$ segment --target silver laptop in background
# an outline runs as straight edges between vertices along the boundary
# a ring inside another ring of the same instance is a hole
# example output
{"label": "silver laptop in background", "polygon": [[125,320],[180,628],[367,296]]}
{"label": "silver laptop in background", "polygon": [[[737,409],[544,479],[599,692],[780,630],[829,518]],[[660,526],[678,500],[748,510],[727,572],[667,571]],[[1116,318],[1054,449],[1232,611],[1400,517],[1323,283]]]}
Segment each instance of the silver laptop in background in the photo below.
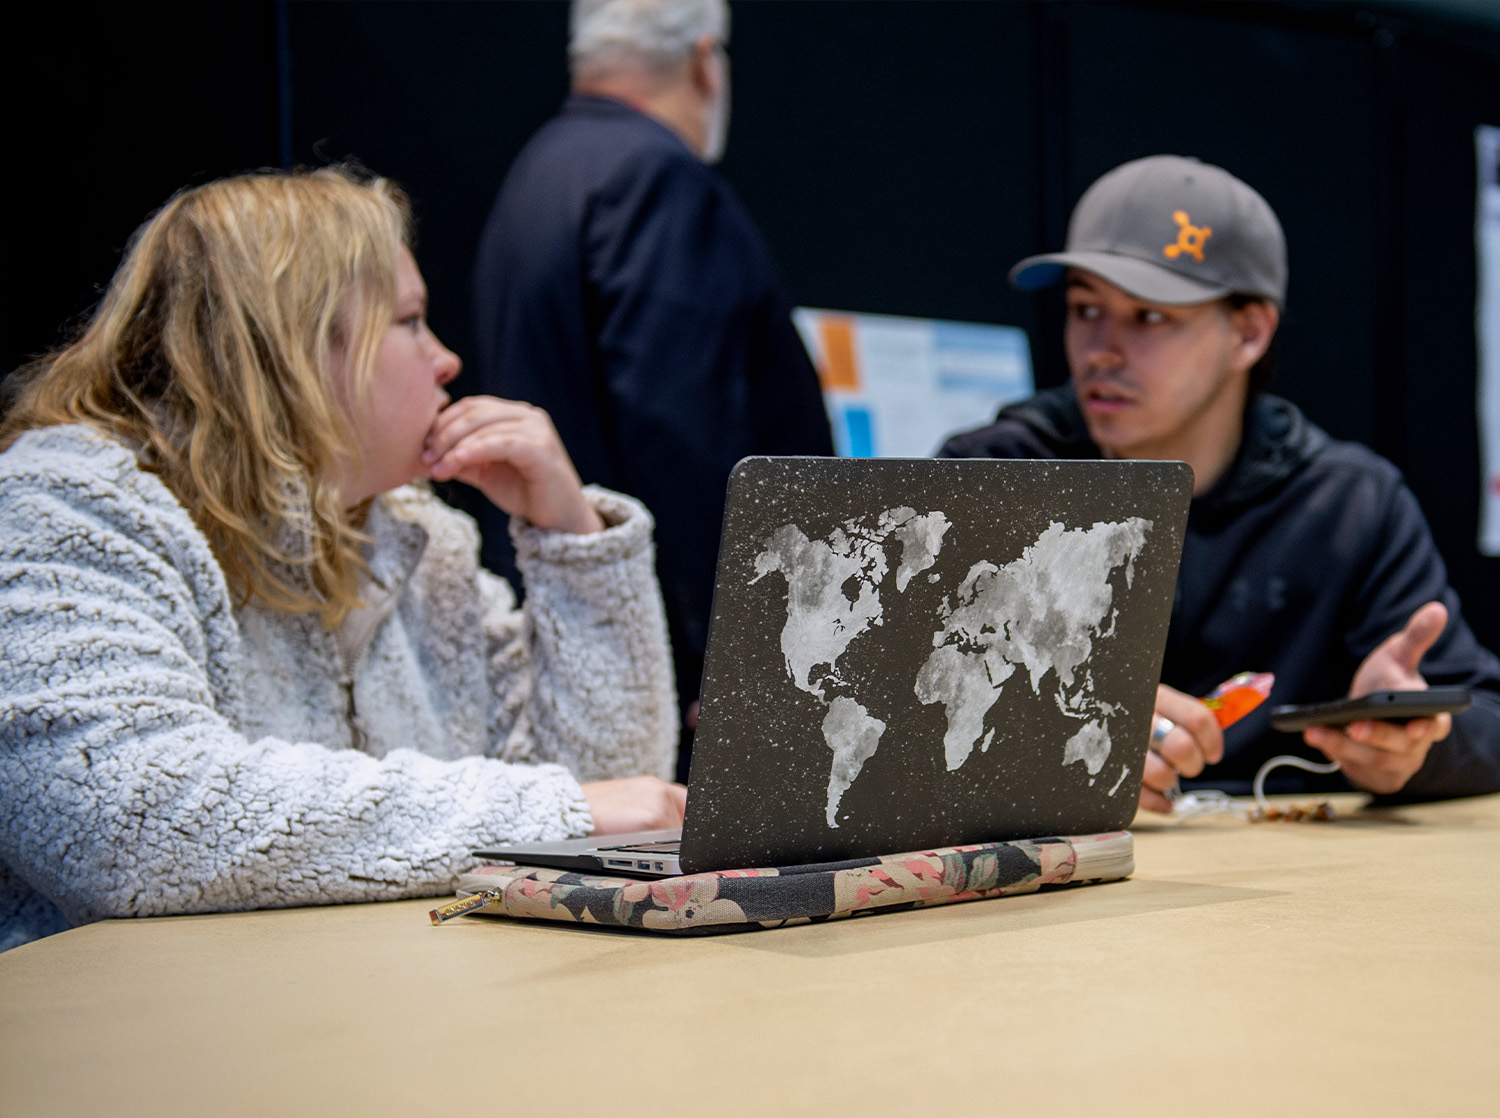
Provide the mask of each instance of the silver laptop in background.
{"label": "silver laptop in background", "polygon": [[1176,462],[787,458],[755,457],[738,463],[729,484],[684,828],[665,831],[487,848],[480,857],[592,872],[653,876],[759,866],[799,866],[971,843],[1119,830],[1134,816],[1191,492],[1192,471]]}

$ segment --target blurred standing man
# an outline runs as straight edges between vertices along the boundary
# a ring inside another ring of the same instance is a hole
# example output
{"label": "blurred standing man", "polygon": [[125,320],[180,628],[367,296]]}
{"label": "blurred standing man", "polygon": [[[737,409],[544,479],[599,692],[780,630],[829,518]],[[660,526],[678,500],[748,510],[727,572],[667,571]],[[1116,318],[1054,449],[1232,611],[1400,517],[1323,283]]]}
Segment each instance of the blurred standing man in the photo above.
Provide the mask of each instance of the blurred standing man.
{"label": "blurred standing man", "polygon": [[[519,154],[500,191],[480,243],[473,284],[481,392],[534,403],[548,410],[582,478],[639,497],[657,518],[658,566],[676,661],[679,699],[690,722],[699,686],[727,478],[733,464],[746,454],[832,454],[831,434],[815,372],[790,320],[790,309],[763,241],[727,185],[704,164],[718,160],[725,142],[729,108],[728,9],[724,0],[574,0],[570,28],[571,97]],[[487,554],[505,537],[502,517],[484,524]]]}
{"label": "blurred standing man", "polygon": [[[1381,689],[1424,689],[1429,681],[1473,688],[1474,704],[1467,712],[1397,723],[1370,721],[1305,731],[1304,741],[1340,765],[1357,788],[1414,797],[1462,795],[1500,790],[1500,662],[1477,642],[1465,621],[1419,507],[1394,466],[1360,445],[1332,440],[1287,401],[1264,393],[1288,275],[1280,222],[1260,194],[1219,168],[1171,155],[1125,163],[1086,191],[1071,217],[1066,251],[1023,259],[1009,276],[1023,290],[1063,283],[1068,307],[1064,342],[1072,383],[1003,409],[991,426],[951,438],[940,453],[950,457],[1181,459],[1193,466],[1195,484],[1140,803],[1163,812],[1180,775],[1244,793],[1260,764],[1293,743],[1267,727],[1271,704],[1316,702]],[[1224,733],[1197,698],[1243,669],[1276,674],[1272,700]]]}

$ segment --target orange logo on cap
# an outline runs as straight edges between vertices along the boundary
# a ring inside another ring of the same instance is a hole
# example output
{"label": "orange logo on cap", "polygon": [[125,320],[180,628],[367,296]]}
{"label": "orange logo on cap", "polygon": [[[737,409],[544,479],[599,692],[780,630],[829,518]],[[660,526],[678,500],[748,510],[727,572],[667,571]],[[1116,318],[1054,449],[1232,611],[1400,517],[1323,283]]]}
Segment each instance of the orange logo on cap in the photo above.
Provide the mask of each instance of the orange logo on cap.
{"label": "orange logo on cap", "polygon": [[1173,220],[1180,226],[1177,241],[1164,247],[1163,254],[1171,259],[1175,259],[1184,253],[1190,254],[1199,262],[1203,261],[1203,243],[1213,234],[1210,227],[1196,227],[1190,224],[1189,215],[1184,211],[1178,210],[1173,213]]}

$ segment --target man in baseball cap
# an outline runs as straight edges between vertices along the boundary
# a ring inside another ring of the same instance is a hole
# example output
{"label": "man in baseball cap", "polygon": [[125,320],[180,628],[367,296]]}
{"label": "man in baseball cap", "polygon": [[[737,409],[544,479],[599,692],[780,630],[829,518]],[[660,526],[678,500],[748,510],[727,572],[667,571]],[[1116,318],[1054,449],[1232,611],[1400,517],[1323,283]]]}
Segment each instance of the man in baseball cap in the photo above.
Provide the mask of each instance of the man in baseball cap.
{"label": "man in baseball cap", "polygon": [[[1288,791],[1348,786],[1418,798],[1500,791],[1500,661],[1478,643],[1465,622],[1418,504],[1394,467],[1361,445],[1333,440],[1289,402],[1268,394],[1274,338],[1287,293],[1286,247],[1278,218],[1263,197],[1225,170],[1191,159],[1164,155],[1132,161],[1107,173],[1085,192],[1071,217],[1065,251],[1024,258],[1009,275],[1023,291],[1063,285],[1067,308],[1064,343],[1072,382],[1001,410],[993,425],[948,439],[940,454],[951,457],[1179,459],[1192,466],[1196,480],[1140,803],[1165,812],[1182,777],[1243,793],[1268,756],[1297,751],[1296,740],[1269,730],[1272,705],[1316,702],[1383,689],[1423,690],[1430,682],[1470,687],[1475,699],[1468,711],[1398,723],[1373,721],[1310,729],[1302,735],[1317,761],[1339,761],[1343,777],[1280,769],[1266,787]],[[1198,698],[1243,670],[1275,673],[1272,700],[1224,732]]]}

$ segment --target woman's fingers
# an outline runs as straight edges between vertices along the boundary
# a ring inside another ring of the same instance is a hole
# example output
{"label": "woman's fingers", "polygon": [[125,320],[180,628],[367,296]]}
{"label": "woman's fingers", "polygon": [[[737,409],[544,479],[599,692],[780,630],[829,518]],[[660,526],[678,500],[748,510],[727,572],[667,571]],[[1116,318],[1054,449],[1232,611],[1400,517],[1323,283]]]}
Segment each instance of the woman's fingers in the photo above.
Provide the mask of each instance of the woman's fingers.
{"label": "woman's fingers", "polygon": [[676,827],[682,825],[687,787],[652,776],[638,776],[627,778],[586,783],[581,786],[593,814],[596,835],[614,834]]}
{"label": "woman's fingers", "polygon": [[479,488],[492,503],[509,514],[519,516],[540,528],[583,534],[601,531],[605,524],[583,494],[579,477],[546,411],[526,404],[481,396],[464,398],[441,413],[433,425],[423,457],[431,477],[439,481],[456,479]]}
{"label": "woman's fingers", "polygon": [[487,397],[466,397],[440,412],[429,433],[422,459],[432,467],[443,461],[451,452],[476,433],[489,430],[501,431],[540,444],[558,440],[544,412],[529,405]]}

